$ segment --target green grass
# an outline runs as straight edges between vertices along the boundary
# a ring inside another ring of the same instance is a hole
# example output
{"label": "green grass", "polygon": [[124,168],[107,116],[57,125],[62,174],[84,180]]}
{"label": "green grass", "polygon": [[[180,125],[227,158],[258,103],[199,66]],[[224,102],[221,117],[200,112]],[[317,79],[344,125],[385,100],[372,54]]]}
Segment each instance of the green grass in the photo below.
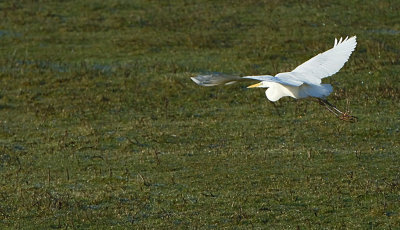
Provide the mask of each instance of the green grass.
{"label": "green grass", "polygon": [[[6,1],[0,2],[0,131],[0,229],[94,228],[163,228],[316,229],[397,229],[400,225],[400,47],[400,5],[398,1],[250,1],[123,1]],[[279,114],[266,99],[263,90],[248,90],[244,84],[206,88],[195,85],[189,77],[209,71],[239,74],[273,74],[290,70],[314,55],[331,47],[335,36],[358,35],[358,45],[350,60],[338,74],[323,81],[334,85],[334,93],[328,98],[340,108],[349,108],[360,120],[356,123],[345,123],[335,118],[312,100],[281,99],[278,104]]]}

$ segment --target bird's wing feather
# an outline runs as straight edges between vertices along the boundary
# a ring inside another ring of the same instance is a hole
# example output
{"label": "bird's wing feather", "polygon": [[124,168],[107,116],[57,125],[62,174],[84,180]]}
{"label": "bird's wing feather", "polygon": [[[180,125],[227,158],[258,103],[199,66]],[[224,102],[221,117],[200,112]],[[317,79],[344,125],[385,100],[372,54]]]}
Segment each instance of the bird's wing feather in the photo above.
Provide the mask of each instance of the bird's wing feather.
{"label": "bird's wing feather", "polygon": [[[227,85],[232,84],[238,81],[254,80],[261,81],[265,81],[281,83],[281,84],[293,86],[299,86],[304,83],[302,82],[304,81],[299,81],[296,79],[288,77],[280,78],[274,77],[269,75],[249,76],[242,77],[222,74],[218,73],[212,73],[214,74],[203,75],[199,75],[195,77],[191,77],[192,80],[197,84],[203,86],[215,86],[224,84]],[[295,74],[290,74],[293,75]]]}
{"label": "bird's wing feather", "polygon": [[[208,86],[227,85],[232,84],[238,81],[248,81],[250,80],[267,81],[283,83],[285,82],[272,76],[268,75],[253,76],[249,76],[241,77],[232,75],[228,75],[220,73],[212,73],[214,74],[202,75],[198,75],[195,77],[191,77],[192,80],[197,84],[203,86]],[[286,84],[292,84],[290,82]]]}
{"label": "bird's wing feather", "polygon": [[303,82],[290,77],[285,78],[281,78],[275,77],[268,75],[262,75],[258,76],[247,76],[242,78],[257,80],[262,81],[266,81],[280,83],[285,85],[294,86],[299,86],[303,84]]}
{"label": "bird's wing feather", "polygon": [[343,66],[347,61],[351,54],[354,50],[357,44],[356,39],[356,35],[350,38],[346,37],[344,40],[340,39],[339,41],[335,38],[334,47],[326,51],[315,56],[304,63],[300,65],[291,72],[296,73],[299,77],[303,78],[304,82],[308,81],[313,84],[320,84],[322,78],[328,77],[338,72]]}
{"label": "bird's wing feather", "polygon": [[214,74],[203,75],[199,75],[195,77],[191,77],[192,80],[197,84],[203,86],[214,86],[224,84],[226,85],[235,83],[237,81],[242,80],[242,78],[238,76],[228,75],[223,74],[219,73],[212,73]]}

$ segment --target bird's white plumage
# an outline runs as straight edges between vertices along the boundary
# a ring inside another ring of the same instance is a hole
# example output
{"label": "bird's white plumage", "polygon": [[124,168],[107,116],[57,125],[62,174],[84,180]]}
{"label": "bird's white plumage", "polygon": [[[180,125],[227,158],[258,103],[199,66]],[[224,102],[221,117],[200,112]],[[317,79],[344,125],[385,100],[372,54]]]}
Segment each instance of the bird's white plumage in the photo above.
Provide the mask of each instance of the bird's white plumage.
{"label": "bird's white plumage", "polygon": [[272,101],[276,101],[285,96],[289,96],[298,99],[308,97],[316,97],[320,98],[328,96],[332,91],[332,86],[328,84],[321,84],[321,79],[331,76],[339,71],[347,61],[357,45],[356,36],[352,36],[354,37],[337,40],[335,37],[334,47],[324,52],[317,55],[300,65],[290,72],[279,73],[274,77],[269,75],[253,76],[246,76],[241,78],[237,76],[221,75],[217,74],[205,75],[200,75],[191,79],[196,83],[203,86],[213,86],[223,84],[229,84],[238,81],[248,79],[262,81],[259,83],[248,87],[251,88],[256,87],[267,88],[266,93],[267,98]]}
{"label": "bird's white plumage", "polygon": [[260,76],[246,76],[242,78],[246,79],[250,79],[262,81],[274,82],[291,86],[299,86],[304,83],[293,78],[281,78],[275,77],[268,75],[262,75]]}
{"label": "bird's white plumage", "polygon": [[322,79],[330,76],[338,72],[348,60],[351,54],[354,50],[356,46],[356,36],[352,36],[349,40],[347,36],[343,41],[341,37],[338,43],[335,38],[335,43],[334,47],[324,52],[319,54],[302,64],[295,68],[292,72],[297,73],[304,75],[304,79],[306,79],[314,84],[320,84]]}

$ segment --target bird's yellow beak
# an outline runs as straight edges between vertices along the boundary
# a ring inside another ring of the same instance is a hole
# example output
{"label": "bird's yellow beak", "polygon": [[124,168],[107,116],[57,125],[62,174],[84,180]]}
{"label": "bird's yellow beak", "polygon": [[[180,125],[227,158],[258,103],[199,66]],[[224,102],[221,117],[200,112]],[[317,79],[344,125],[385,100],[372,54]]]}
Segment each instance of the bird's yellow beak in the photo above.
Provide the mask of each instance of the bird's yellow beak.
{"label": "bird's yellow beak", "polygon": [[247,87],[248,88],[252,88],[259,87],[261,85],[261,81],[260,83],[254,84]]}

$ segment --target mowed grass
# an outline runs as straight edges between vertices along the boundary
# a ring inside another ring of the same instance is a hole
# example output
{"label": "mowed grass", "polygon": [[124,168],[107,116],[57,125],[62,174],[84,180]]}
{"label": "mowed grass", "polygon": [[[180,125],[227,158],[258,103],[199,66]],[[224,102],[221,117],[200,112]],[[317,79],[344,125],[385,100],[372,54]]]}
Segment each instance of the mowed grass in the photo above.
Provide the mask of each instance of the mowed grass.
{"label": "mowed grass", "polygon": [[[395,229],[400,227],[400,19],[400,3],[396,1],[240,1],[99,1],[4,1],[0,3],[0,132],[0,229],[88,228],[92,229],[125,228],[164,228],[317,229]],[[340,73],[323,81],[334,85],[334,92],[328,99],[339,107],[359,117],[357,124],[340,121],[311,99],[296,101],[290,98],[280,99],[277,109],[265,99],[264,90],[248,89],[242,84],[206,88],[195,85],[189,78],[197,74],[213,71],[235,74],[273,74],[290,70],[315,55],[333,46],[334,37],[357,35],[359,45]]]}

